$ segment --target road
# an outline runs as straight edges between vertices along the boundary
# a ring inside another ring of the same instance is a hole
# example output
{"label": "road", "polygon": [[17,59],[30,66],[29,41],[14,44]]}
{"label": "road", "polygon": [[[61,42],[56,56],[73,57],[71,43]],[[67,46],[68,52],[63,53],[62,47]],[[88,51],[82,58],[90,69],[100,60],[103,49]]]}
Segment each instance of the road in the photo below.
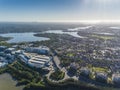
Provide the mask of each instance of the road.
{"label": "road", "polygon": [[[56,70],[50,70],[49,74],[47,74],[47,77],[50,81],[58,83],[70,78],[72,78],[76,80],[78,80],[78,77],[75,76],[71,77],[67,74],[67,72],[66,68],[60,66],[60,61],[58,57],[56,56],[53,57],[53,61],[55,65],[55,66],[63,72],[65,72],[65,76],[64,79],[58,81],[52,80],[50,79],[50,75]],[[52,66],[53,66],[53,65],[52,64]],[[54,68],[53,67],[53,69],[54,69]]]}
{"label": "road", "polygon": [[54,55],[53,60],[58,68],[61,69],[62,69],[60,65],[60,61],[58,57],[56,55],[55,57]]}

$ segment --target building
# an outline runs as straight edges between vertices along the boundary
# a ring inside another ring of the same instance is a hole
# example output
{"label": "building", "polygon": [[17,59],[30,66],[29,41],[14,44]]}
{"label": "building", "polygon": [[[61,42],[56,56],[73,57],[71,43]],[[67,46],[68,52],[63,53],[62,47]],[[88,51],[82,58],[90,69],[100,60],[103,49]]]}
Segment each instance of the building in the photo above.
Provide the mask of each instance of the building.
{"label": "building", "polygon": [[16,56],[17,55],[22,54],[24,54],[24,51],[22,50],[19,50],[15,51]]}
{"label": "building", "polygon": [[0,56],[4,57],[5,55],[5,53],[4,52],[0,52]]}
{"label": "building", "polygon": [[89,77],[91,72],[91,70],[85,67],[84,67],[80,69],[80,75],[87,77]]}
{"label": "building", "polygon": [[45,62],[42,62],[34,60],[30,60],[28,63],[28,65],[30,65],[32,67],[41,68],[45,66]]}
{"label": "building", "polygon": [[15,49],[15,48],[7,48],[5,51],[5,53],[11,53],[16,50]]}
{"label": "building", "polygon": [[0,46],[0,52],[2,52],[8,47],[5,46]]}
{"label": "building", "polygon": [[120,74],[118,73],[114,74],[112,76],[112,81],[114,85],[120,85]]}
{"label": "building", "polygon": [[0,57],[0,68],[4,67],[4,66],[8,65],[8,63],[6,59],[2,57]]}
{"label": "building", "polygon": [[4,67],[5,66],[9,64],[5,62],[4,62],[0,62],[0,68]]}
{"label": "building", "polygon": [[27,56],[21,54],[17,57],[19,57],[21,61],[27,64],[29,59],[28,60]]}
{"label": "building", "polygon": [[0,62],[6,62],[6,61],[4,57],[0,57]]}
{"label": "building", "polygon": [[20,60],[32,67],[41,68],[48,67],[50,64],[51,58],[47,56],[43,55],[41,55],[33,53],[23,53],[25,54],[20,54],[19,56]]}
{"label": "building", "polygon": [[38,47],[29,47],[25,48],[26,51],[32,53],[36,53],[45,55],[49,54],[49,48],[45,46],[42,46]]}
{"label": "building", "polygon": [[70,64],[70,68],[72,68],[76,70],[79,68],[79,64],[74,62]]}
{"label": "building", "polygon": [[43,68],[44,67],[49,66],[50,60],[51,59],[47,56],[42,55],[38,55],[36,56],[31,58],[28,62],[29,65],[33,67],[39,68]]}
{"label": "building", "polygon": [[8,61],[8,62],[12,63],[13,62],[15,58],[14,55],[8,54],[6,54],[5,57]]}
{"label": "building", "polygon": [[106,83],[107,83],[108,77],[107,73],[101,72],[96,72],[95,76],[95,80],[99,82]]}

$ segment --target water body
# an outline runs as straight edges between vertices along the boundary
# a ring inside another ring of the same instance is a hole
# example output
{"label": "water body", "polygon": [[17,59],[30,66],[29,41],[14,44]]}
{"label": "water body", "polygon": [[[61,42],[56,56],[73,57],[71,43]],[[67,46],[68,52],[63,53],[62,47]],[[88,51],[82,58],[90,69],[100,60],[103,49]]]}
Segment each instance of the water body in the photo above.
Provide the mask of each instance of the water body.
{"label": "water body", "polygon": [[[45,41],[45,40],[50,40],[49,38],[46,37],[37,37],[33,35],[37,33],[7,33],[7,34],[0,34],[0,36],[2,36],[2,37],[12,37],[12,39],[9,40],[7,42],[10,43],[32,42],[32,41]],[[71,31],[68,31],[68,32],[64,32],[62,30],[48,30],[48,31],[42,32],[43,33],[67,34],[73,36],[73,37],[77,37],[77,38],[86,38],[77,34],[78,32],[77,31],[72,31],[72,32]],[[40,32],[41,33],[41,32]]]}
{"label": "water body", "polygon": [[69,31],[76,31],[88,29],[92,27],[93,26],[85,26],[87,27],[83,27],[71,28],[67,30]]}
{"label": "water body", "polygon": [[112,29],[120,29],[120,27],[109,27]]}
{"label": "water body", "polygon": [[49,30],[42,33],[49,33],[62,34],[66,34],[70,35],[74,37],[81,38],[86,38],[77,34],[79,33],[75,31],[73,32],[65,32],[61,30]]}
{"label": "water body", "polygon": [[9,33],[5,34],[0,34],[0,36],[5,37],[11,37],[13,38],[7,41],[9,43],[15,43],[26,42],[39,41],[49,40],[49,38],[43,37],[37,37],[33,35],[36,33]]}
{"label": "water body", "polygon": [[0,75],[0,90],[23,90],[23,86],[17,87],[16,86],[17,82],[13,80],[11,76],[9,74],[5,73],[5,74]]}
{"label": "water body", "polygon": [[95,34],[106,35],[115,35],[112,33],[104,33],[94,32]]}

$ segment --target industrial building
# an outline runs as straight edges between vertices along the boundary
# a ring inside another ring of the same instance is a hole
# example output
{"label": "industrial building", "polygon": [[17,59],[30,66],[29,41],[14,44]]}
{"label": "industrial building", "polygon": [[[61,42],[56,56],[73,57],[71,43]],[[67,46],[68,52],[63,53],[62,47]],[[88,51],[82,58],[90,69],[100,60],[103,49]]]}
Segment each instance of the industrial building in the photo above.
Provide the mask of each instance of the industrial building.
{"label": "industrial building", "polygon": [[44,67],[49,66],[49,62],[51,61],[49,57],[48,56],[38,55],[39,56],[32,57],[28,62],[29,65],[37,68],[41,68]]}
{"label": "industrial building", "polygon": [[49,64],[51,60],[51,58],[47,56],[43,55],[41,55],[33,53],[23,53],[25,54],[20,54],[19,56],[20,60],[24,62],[30,66],[32,67],[41,68],[48,66],[49,66]]}

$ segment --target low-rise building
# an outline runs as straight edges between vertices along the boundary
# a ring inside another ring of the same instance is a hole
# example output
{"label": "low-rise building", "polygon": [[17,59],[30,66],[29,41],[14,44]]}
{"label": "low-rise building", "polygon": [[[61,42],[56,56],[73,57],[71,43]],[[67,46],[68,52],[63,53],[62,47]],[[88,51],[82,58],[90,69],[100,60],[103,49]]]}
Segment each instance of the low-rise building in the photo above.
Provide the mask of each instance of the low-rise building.
{"label": "low-rise building", "polygon": [[50,57],[43,55],[36,54],[32,53],[23,53],[25,54],[20,54],[19,56],[20,60],[33,67],[40,68],[46,67],[50,65],[50,61],[51,61]]}
{"label": "low-rise building", "polygon": [[40,68],[44,67],[45,63],[46,62],[42,62],[34,60],[30,60],[28,63],[28,65],[32,66],[33,67]]}
{"label": "low-rise building", "polygon": [[29,59],[24,55],[21,54],[17,57],[19,57],[21,61],[27,64]]}
{"label": "low-rise building", "polygon": [[20,55],[18,54],[23,54],[25,52],[22,50],[19,50],[15,51],[15,54]]}
{"label": "low-rise building", "polygon": [[7,48],[5,51],[5,53],[11,53],[16,50],[15,49],[15,48]]}
{"label": "low-rise building", "polygon": [[9,64],[5,62],[4,62],[0,62],[0,68],[4,67],[5,66]]}
{"label": "low-rise building", "polygon": [[5,58],[1,57],[0,58],[0,68],[4,67],[4,66],[8,65],[8,62]]}
{"label": "low-rise building", "polygon": [[6,54],[5,57],[8,61],[8,62],[12,63],[14,61],[15,57],[15,56],[10,54]]}
{"label": "low-rise building", "polygon": [[31,58],[28,62],[29,65],[33,67],[39,68],[43,68],[44,67],[49,66],[50,60],[51,59],[47,56],[39,55],[36,56]]}
{"label": "low-rise building", "polygon": [[74,62],[75,63],[71,63],[70,66],[70,67],[75,69],[76,71],[79,67],[79,64]]}
{"label": "low-rise building", "polygon": [[118,73],[112,75],[112,80],[113,84],[118,85],[120,85],[120,74]]}
{"label": "low-rise building", "polygon": [[108,76],[107,73],[103,72],[96,72],[95,77],[96,81],[103,82],[103,83],[107,83]]}
{"label": "low-rise building", "polygon": [[80,75],[87,77],[89,77],[91,72],[92,71],[88,68],[84,67],[80,69]]}
{"label": "low-rise building", "polygon": [[4,52],[0,52],[0,56],[3,56],[4,58],[5,54]]}
{"label": "low-rise building", "polygon": [[8,47],[5,46],[0,46],[0,52],[2,52]]}

